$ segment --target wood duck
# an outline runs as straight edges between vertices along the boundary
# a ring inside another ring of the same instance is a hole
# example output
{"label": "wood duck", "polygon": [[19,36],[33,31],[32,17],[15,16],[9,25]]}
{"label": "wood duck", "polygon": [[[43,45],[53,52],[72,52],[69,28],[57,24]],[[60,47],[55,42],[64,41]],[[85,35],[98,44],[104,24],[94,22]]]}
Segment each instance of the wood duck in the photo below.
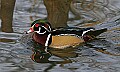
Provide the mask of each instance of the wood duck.
{"label": "wood duck", "polygon": [[73,46],[72,47],[79,45],[81,43],[89,41],[93,39],[97,36],[106,31],[107,31],[106,27],[105,29],[95,30],[95,28],[91,27],[87,28],[71,27],[60,27],[52,29],[51,24],[46,20],[38,19],[40,20],[35,20],[31,25],[30,29],[25,33],[33,33],[32,37],[34,41],[41,45],[46,47],[59,48],[65,48]]}

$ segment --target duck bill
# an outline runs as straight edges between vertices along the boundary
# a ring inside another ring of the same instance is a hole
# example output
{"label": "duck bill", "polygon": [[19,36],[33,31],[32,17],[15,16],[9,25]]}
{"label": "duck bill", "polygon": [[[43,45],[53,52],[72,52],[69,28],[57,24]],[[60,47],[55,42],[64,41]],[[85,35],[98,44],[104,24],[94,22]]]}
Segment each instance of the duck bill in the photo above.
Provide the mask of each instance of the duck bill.
{"label": "duck bill", "polygon": [[26,32],[27,34],[30,33],[34,32],[34,31],[32,27]]}

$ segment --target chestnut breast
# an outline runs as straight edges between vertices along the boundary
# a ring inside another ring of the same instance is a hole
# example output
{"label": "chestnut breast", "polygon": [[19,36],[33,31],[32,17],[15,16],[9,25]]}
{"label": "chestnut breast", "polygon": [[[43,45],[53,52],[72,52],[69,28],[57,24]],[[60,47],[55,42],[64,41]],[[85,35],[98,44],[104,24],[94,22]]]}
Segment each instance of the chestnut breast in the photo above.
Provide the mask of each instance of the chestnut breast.
{"label": "chestnut breast", "polygon": [[63,36],[52,36],[52,42],[49,47],[58,48],[62,49],[60,48],[66,48],[67,47],[79,45],[79,44],[84,42],[84,40],[75,36],[72,36],[67,35]]}

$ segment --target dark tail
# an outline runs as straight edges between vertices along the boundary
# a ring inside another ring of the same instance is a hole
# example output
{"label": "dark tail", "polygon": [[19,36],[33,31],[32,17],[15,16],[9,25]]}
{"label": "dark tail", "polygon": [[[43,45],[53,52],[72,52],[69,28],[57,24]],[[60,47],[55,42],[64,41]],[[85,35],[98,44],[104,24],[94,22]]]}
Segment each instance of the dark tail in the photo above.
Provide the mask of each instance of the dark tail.
{"label": "dark tail", "polygon": [[94,36],[95,37],[101,34],[102,33],[107,31],[107,28],[102,29],[93,31],[91,31],[87,32],[86,35]]}

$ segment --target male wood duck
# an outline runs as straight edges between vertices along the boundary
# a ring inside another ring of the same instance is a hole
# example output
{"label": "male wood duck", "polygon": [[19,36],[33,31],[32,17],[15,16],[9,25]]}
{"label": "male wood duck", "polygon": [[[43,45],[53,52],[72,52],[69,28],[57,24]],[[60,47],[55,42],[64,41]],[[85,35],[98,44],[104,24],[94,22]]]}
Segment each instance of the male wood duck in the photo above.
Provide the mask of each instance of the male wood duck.
{"label": "male wood duck", "polygon": [[87,28],[71,27],[61,27],[52,29],[51,24],[46,20],[38,19],[40,20],[36,20],[32,23],[30,28],[28,32],[27,30],[27,33],[33,33],[33,36],[32,37],[34,41],[41,45],[46,47],[59,48],[65,48],[73,46],[72,47],[79,45],[81,43],[89,41],[93,39],[97,36],[106,31],[107,31],[106,27],[105,29],[95,30],[95,28],[91,27]]}

